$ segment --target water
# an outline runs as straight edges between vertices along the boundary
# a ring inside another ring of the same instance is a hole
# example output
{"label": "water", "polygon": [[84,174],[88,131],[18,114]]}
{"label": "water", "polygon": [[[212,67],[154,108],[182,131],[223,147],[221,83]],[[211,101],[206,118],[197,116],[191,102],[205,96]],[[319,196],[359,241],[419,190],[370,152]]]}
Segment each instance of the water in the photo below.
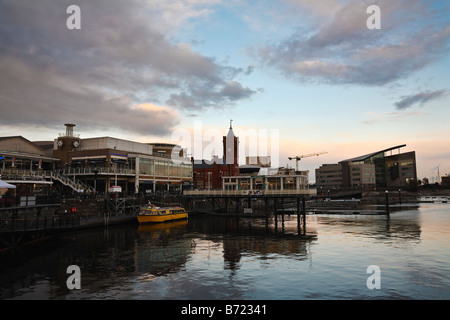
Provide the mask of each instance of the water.
{"label": "water", "polygon": [[[19,253],[17,258],[2,258],[0,269],[0,299],[127,299],[226,300],[230,299],[253,300],[348,299],[422,299],[445,300],[450,298],[450,204],[421,204],[417,209],[392,213],[390,217],[354,215],[307,216],[305,230],[301,222],[299,229],[296,216],[285,216],[284,223],[279,219],[276,228],[272,219],[267,226],[265,219],[242,219],[204,216],[192,217],[188,220],[144,227],[129,225],[88,230],[64,235],[34,247],[32,252]],[[81,290],[69,290],[65,282],[69,276],[66,272],[68,265],[78,265],[81,270]],[[376,264],[380,269],[380,289],[368,289],[366,282],[371,274],[366,273],[367,267]]]}

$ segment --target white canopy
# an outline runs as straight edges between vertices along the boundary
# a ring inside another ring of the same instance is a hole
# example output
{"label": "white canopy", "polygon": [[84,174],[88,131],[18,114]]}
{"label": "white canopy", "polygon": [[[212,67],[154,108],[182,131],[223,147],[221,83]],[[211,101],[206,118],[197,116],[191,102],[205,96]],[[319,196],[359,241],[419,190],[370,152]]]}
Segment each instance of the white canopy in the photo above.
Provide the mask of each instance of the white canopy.
{"label": "white canopy", "polygon": [[16,186],[15,185],[9,184],[1,180],[0,181],[0,189],[5,188],[12,189],[16,189]]}

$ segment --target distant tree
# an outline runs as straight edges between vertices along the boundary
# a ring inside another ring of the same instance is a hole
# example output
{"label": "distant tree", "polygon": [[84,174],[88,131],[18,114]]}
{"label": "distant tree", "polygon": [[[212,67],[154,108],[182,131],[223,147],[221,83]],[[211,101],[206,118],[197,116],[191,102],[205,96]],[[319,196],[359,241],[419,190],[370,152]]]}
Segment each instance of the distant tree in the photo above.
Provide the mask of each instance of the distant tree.
{"label": "distant tree", "polygon": [[422,180],[422,181],[424,185],[428,185],[429,183],[429,182],[428,178],[424,177]]}

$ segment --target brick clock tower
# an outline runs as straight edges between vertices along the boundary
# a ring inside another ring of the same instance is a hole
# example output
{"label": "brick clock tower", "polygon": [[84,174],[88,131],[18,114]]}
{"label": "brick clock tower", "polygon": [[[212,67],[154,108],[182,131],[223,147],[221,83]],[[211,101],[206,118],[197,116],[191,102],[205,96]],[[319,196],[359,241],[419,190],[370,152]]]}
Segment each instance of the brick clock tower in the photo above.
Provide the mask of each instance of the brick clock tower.
{"label": "brick clock tower", "polygon": [[61,159],[61,165],[60,163],[61,168],[65,168],[66,165],[70,164],[70,152],[79,148],[81,143],[80,139],[78,135],[74,135],[74,130],[75,124],[70,124],[65,124],[66,128],[65,134],[60,134],[60,136],[56,139],[54,141],[53,157]]}
{"label": "brick clock tower", "polygon": [[226,165],[228,171],[225,175],[231,176],[235,176],[239,175],[239,138],[235,136],[232,127],[232,120],[230,120],[230,127],[227,136],[223,136],[223,148],[224,156],[223,154],[224,165]]}
{"label": "brick clock tower", "polygon": [[235,136],[230,120],[230,127],[227,136],[223,136],[223,161],[218,161],[218,157],[214,156],[215,160],[213,163],[208,163],[203,160],[199,163],[196,163],[192,157],[194,176],[193,174],[194,185],[201,189],[222,189],[222,177],[229,176],[240,176],[239,165],[239,138]]}

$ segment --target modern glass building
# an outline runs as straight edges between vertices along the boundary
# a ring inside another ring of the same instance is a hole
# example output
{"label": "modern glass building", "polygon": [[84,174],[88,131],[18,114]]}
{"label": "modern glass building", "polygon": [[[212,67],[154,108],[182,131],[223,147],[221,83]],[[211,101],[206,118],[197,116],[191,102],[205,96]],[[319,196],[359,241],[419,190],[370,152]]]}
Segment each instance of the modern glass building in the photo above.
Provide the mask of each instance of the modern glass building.
{"label": "modern glass building", "polygon": [[400,153],[400,149],[407,145],[404,144],[356,157],[341,161],[337,164],[325,165],[316,170],[316,184],[318,188],[330,188],[335,189],[353,187],[386,187],[399,188],[403,187],[412,188],[417,186],[417,173],[415,152]]}

